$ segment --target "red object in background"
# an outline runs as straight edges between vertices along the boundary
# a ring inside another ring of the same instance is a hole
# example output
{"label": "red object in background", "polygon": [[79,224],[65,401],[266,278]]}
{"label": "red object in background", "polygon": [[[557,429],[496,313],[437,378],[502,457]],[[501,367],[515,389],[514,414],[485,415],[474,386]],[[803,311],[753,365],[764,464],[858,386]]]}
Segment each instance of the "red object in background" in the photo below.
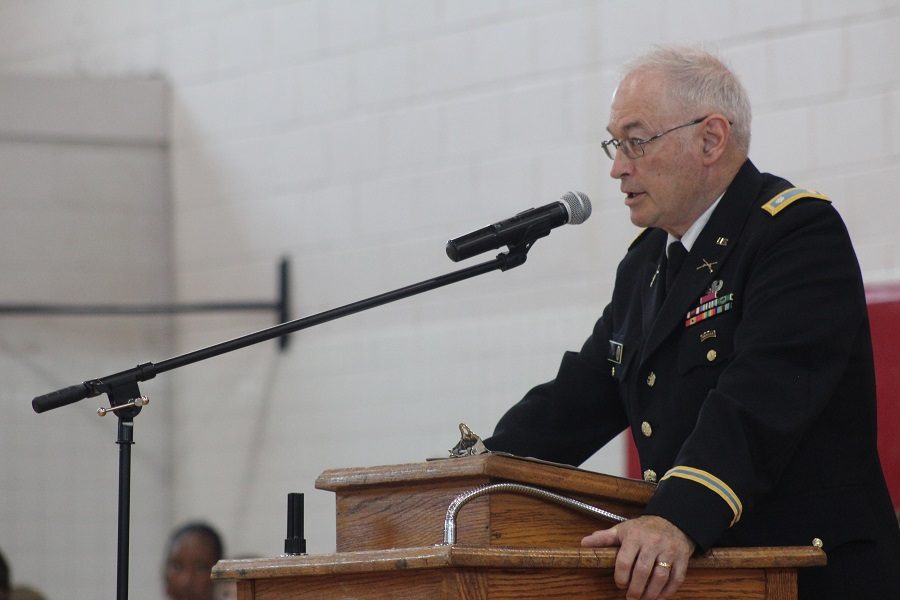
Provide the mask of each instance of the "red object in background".
{"label": "red object in background", "polygon": [[626,437],[626,477],[637,479],[642,479],[640,468],[640,464],[637,455],[637,451],[632,437],[630,435]]}
{"label": "red object in background", "polygon": [[884,473],[895,509],[900,507],[900,283],[867,286],[866,290],[873,344],[875,362],[878,409],[878,447]]}
{"label": "red object in background", "polygon": [[[867,286],[866,291],[875,362],[878,410],[878,449],[888,486],[895,508],[900,508],[900,283]],[[641,478],[640,465],[632,438],[627,437],[627,477]]]}

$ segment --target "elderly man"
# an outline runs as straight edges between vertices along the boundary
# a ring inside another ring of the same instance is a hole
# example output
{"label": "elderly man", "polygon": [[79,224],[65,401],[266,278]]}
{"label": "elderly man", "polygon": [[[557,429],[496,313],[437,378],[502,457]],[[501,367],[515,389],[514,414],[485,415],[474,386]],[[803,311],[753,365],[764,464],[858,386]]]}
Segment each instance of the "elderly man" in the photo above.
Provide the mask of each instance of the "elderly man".
{"label": "elderly man", "polygon": [[845,226],[825,196],[795,187],[783,179],[759,172],[747,158],[750,135],[750,108],[746,93],[734,75],[716,58],[700,50],[661,48],[631,63],[614,96],[608,128],[612,138],[603,144],[634,224],[646,228],[631,245],[618,268],[613,296],[580,352],[565,354],[556,379],[533,389],[500,420],[487,448],[578,465],[624,428],[630,425],[646,480],[659,483],[644,515],[583,538],[586,546],[619,546],[614,578],[630,599],[672,598],[685,576],[691,554],[714,545],[822,545],[828,555],[828,567],[800,570],[800,598],[900,598],[900,536],[877,454],[873,360],[861,274]]}

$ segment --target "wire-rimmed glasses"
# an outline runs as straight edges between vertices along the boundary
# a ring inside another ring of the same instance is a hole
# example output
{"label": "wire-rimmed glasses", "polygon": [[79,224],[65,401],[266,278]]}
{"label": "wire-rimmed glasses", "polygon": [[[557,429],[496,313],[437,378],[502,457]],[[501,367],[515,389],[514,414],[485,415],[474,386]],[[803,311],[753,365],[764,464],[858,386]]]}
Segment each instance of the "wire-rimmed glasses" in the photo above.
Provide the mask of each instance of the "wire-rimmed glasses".
{"label": "wire-rimmed glasses", "polygon": [[615,138],[602,142],[601,145],[605,153],[611,160],[615,160],[616,152],[619,148],[624,152],[626,157],[633,160],[644,156],[644,146],[657,139],[673,131],[686,127],[695,125],[701,123],[711,115],[708,115],[703,117],[695,119],[687,123],[671,128],[646,139],[634,138],[628,138],[621,140]]}

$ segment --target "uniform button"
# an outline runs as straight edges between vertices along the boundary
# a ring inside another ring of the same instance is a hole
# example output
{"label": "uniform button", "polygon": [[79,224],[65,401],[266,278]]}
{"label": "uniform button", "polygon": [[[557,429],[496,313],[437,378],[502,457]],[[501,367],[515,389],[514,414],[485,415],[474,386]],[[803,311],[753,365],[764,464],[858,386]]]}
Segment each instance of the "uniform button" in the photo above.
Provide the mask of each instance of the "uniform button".
{"label": "uniform button", "polygon": [[717,357],[717,352],[714,350],[709,350],[706,355],[706,357],[709,362],[714,362]]}
{"label": "uniform button", "polygon": [[657,475],[655,471],[651,469],[646,469],[643,474],[643,479],[648,482],[655,483],[657,480]]}
{"label": "uniform button", "polygon": [[649,422],[643,421],[641,425],[641,431],[644,436],[648,438],[652,436],[653,432],[652,427]]}
{"label": "uniform button", "polygon": [[653,387],[655,385],[656,379],[656,375],[655,373],[651,371],[648,376],[646,382],[649,387]]}
{"label": "uniform button", "polygon": [[614,376],[616,371],[615,366],[611,367],[611,375]]}

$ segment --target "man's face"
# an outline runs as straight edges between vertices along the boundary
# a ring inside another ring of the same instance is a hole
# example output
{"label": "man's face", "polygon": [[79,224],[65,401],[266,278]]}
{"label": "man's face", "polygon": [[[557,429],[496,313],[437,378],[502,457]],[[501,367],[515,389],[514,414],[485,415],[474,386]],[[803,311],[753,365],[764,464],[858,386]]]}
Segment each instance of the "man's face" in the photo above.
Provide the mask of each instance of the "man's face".
{"label": "man's face", "polygon": [[[701,213],[705,199],[702,192],[704,174],[700,157],[702,125],[675,130],[643,146],[645,155],[631,160],[621,148],[616,153],[610,175],[620,181],[620,189],[626,194],[625,205],[629,207],[632,224],[641,227],[658,227],[680,237]],[[664,78],[654,72],[639,72],[626,76],[616,91],[611,108],[608,130],[612,136],[620,140],[631,138],[648,139],[659,133],[688,122],[703,115],[686,114],[667,98]]]}
{"label": "man's face", "polygon": [[166,564],[165,575],[166,591],[167,597],[173,600],[211,600],[213,596],[213,584],[210,578],[211,570],[217,561],[211,544],[203,535],[193,532],[189,532],[176,539],[172,545]]}

